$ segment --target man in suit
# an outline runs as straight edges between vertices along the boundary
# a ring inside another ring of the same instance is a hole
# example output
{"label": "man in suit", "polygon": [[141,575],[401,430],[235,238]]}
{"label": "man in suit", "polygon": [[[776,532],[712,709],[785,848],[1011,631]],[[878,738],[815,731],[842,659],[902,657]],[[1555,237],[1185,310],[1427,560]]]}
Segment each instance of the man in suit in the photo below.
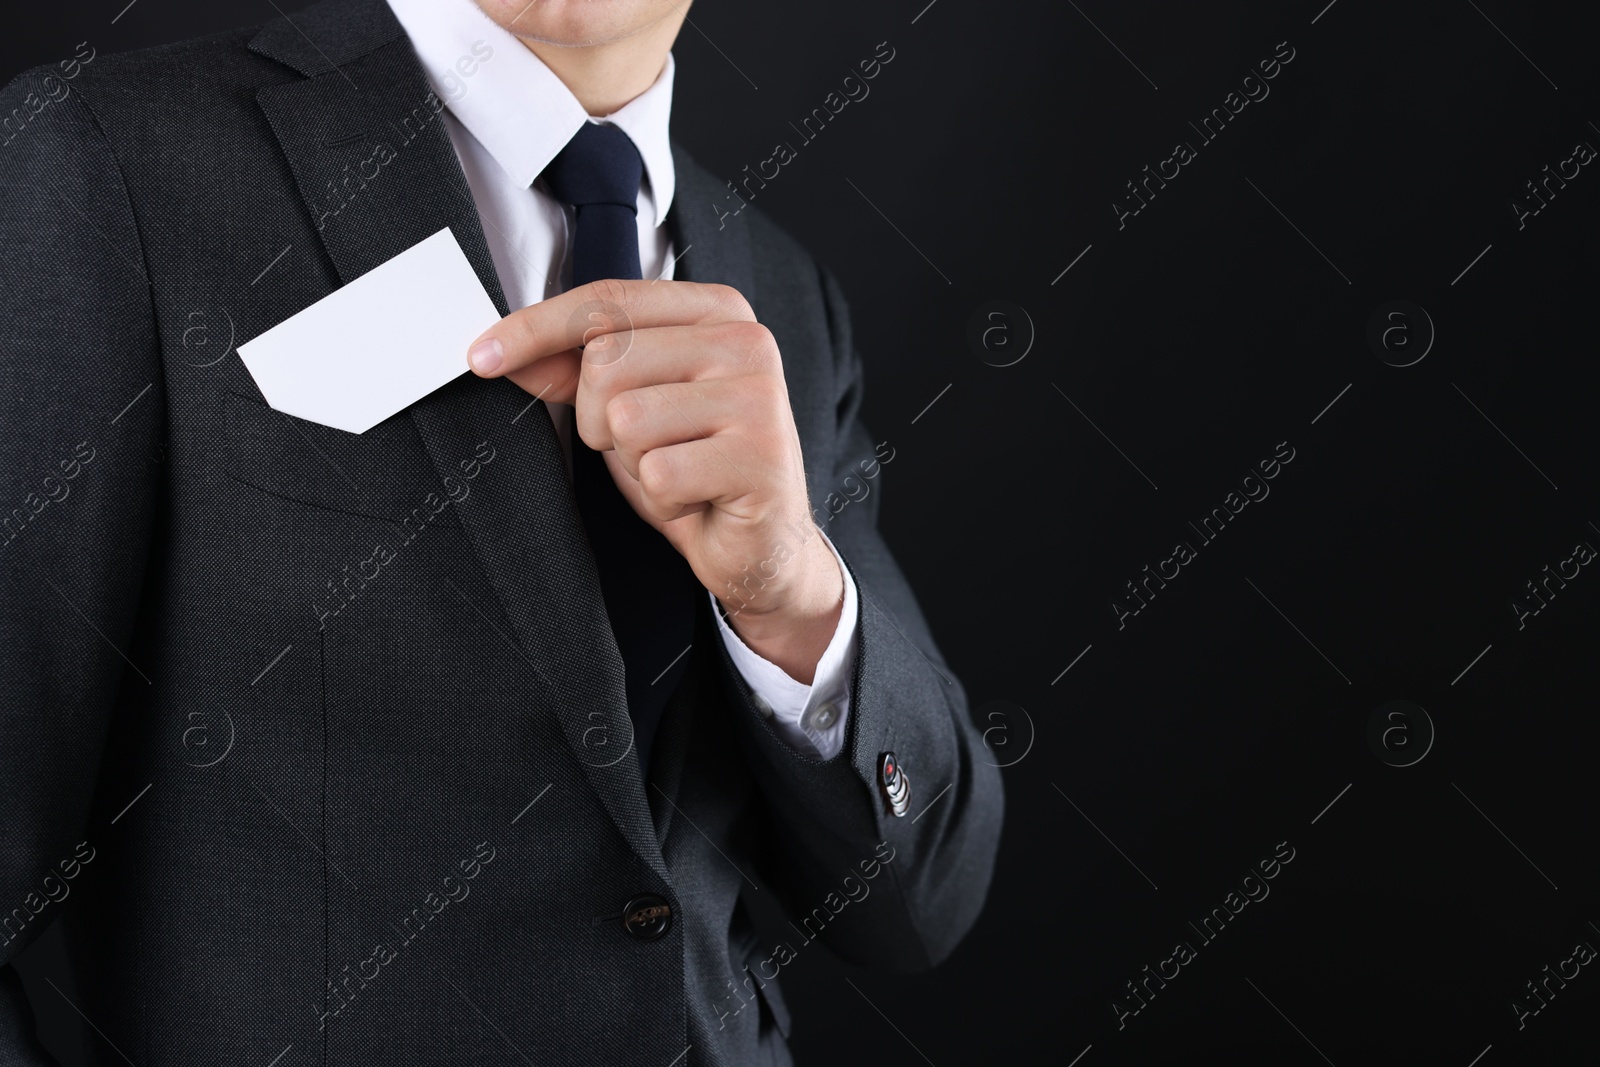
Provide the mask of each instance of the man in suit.
{"label": "man in suit", "polygon": [[[71,951],[73,985],[49,988],[91,1026],[98,1060],[143,1064],[739,1064],[789,1061],[779,974],[819,939],[850,962],[908,972],[944,960],[975,921],[988,887],[1003,809],[1000,782],[904,579],[876,531],[877,493],[832,516],[820,502],[893,456],[860,423],[862,373],[840,288],[806,253],[668,140],[673,43],[685,9],[666,0],[571,3],[480,0],[329,0],[253,29],[27,72],[0,96],[0,231],[3,520],[0,667],[0,942],[9,959],[59,916]],[[447,227],[504,318],[461,354],[463,375],[359,435],[270,409],[236,347]],[[0,970],[0,1064],[46,1064],[15,969]],[[789,928],[761,939],[741,898],[776,900]]]}

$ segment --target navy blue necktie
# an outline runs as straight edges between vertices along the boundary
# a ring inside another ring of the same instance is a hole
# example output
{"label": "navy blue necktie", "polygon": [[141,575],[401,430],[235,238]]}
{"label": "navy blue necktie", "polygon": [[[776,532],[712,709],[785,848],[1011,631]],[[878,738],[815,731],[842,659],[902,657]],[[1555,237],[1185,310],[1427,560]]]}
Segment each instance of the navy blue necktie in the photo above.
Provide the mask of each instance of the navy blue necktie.
{"label": "navy blue necktie", "polygon": [[[618,490],[601,455],[584,444],[574,426],[571,436],[574,495],[595,557],[606,610],[625,665],[627,697],[640,767],[648,779],[650,750],[666,701],[679,683],[690,657],[684,654],[693,639],[695,598],[700,587],[687,563],[669,542],[637,515]],[[571,285],[575,287],[600,279],[638,279],[642,277],[636,216],[637,198],[643,174],[643,162],[630,138],[616,127],[586,122],[542,173],[551,194],[576,210]]]}

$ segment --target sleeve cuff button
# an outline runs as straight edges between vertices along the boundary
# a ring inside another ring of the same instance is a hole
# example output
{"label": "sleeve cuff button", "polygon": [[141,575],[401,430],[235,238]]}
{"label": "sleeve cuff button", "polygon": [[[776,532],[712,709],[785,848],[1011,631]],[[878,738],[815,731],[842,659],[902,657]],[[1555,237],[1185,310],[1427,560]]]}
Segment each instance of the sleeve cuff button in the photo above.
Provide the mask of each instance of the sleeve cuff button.
{"label": "sleeve cuff button", "polygon": [[827,730],[836,724],[839,719],[839,707],[832,701],[824,701],[806,713],[802,720],[802,726],[806,729],[819,732]]}

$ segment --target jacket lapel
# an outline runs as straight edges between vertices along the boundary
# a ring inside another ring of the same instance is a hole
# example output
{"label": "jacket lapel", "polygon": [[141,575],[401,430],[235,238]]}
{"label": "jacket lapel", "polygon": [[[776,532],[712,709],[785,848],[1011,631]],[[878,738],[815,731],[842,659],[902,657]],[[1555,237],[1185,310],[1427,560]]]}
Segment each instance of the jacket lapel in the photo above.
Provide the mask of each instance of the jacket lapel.
{"label": "jacket lapel", "polygon": [[674,240],[676,254],[681,257],[674,270],[674,278],[699,282],[727,284],[740,291],[760,315],[752,262],[751,246],[745,220],[733,212],[742,211],[742,202],[732,195],[726,185],[699,166],[682,147],[674,143],[672,150],[676,175],[676,189],[668,221]]}
{"label": "jacket lapel", "polygon": [[[411,406],[410,415],[440,478],[461,476],[460,465],[493,448],[494,464],[457,506],[458,516],[521,653],[551,688],[563,731],[599,799],[631,847],[663,880],[667,878],[631,740],[622,662],[605,613],[591,551],[583,534],[548,411],[508,379],[484,380],[465,374]],[[448,225],[502,315],[509,313],[467,185],[428,83],[399,24],[382,0],[335,0],[267,25],[249,47],[306,75],[302,81],[263,88],[256,96],[287,159],[328,255],[346,284]]]}

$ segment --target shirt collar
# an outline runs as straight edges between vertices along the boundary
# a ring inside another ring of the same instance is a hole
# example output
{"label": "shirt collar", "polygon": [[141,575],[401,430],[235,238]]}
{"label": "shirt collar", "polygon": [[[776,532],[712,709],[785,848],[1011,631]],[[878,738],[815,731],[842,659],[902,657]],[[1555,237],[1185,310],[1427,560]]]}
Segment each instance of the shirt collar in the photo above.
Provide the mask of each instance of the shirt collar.
{"label": "shirt collar", "polygon": [[[595,120],[553,72],[514,35],[491,20],[472,0],[387,0],[408,36],[433,90],[461,123],[520,187],[529,187],[585,122]],[[623,129],[640,153],[654,206],[654,226],[664,223],[675,191],[675,172],[668,133],[675,64],[670,52],[659,76],[645,92],[602,120]]]}

